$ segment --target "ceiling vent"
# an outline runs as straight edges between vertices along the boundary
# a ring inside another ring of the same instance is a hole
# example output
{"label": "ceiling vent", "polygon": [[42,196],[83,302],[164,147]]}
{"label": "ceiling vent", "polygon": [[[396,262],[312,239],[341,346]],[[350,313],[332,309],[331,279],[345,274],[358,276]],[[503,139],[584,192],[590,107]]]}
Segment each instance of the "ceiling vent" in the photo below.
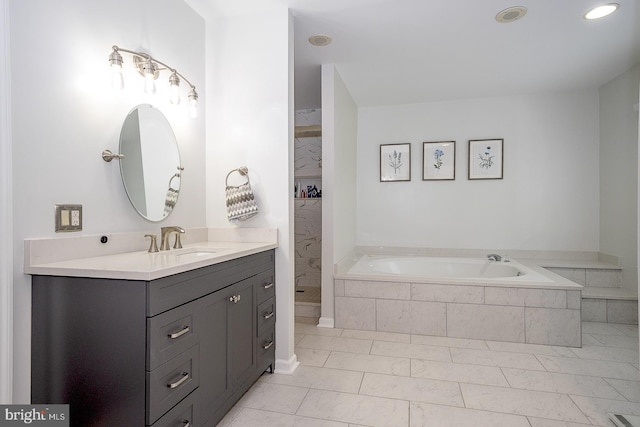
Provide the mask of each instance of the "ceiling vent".
{"label": "ceiling vent", "polygon": [[312,36],[308,38],[309,43],[315,46],[325,46],[329,45],[332,41],[332,39],[330,36],[322,34],[318,34]]}
{"label": "ceiling vent", "polygon": [[510,23],[519,19],[525,16],[527,12],[527,8],[522,6],[514,6],[516,7],[511,7],[503,10],[497,14],[495,18],[497,22],[504,23]]}

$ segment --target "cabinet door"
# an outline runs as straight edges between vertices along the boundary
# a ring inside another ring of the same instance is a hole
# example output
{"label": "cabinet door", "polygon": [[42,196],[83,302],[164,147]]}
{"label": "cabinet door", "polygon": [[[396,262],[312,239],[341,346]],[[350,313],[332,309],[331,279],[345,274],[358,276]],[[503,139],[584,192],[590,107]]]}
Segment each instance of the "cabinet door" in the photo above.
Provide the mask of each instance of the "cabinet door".
{"label": "cabinet door", "polygon": [[232,377],[232,383],[234,387],[238,387],[250,378],[255,371],[256,367],[256,307],[254,287],[255,278],[251,278],[238,283],[232,287],[232,294],[230,297],[232,307],[230,311],[229,327],[230,331],[230,358]]}

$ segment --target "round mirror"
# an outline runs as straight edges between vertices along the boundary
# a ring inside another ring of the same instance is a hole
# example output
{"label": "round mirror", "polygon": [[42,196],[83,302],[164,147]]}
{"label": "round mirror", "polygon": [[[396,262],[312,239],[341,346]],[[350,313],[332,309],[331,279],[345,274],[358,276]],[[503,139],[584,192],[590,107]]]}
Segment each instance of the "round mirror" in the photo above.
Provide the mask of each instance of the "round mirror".
{"label": "round mirror", "polygon": [[178,199],[182,171],[176,138],[167,119],[159,110],[148,104],[141,104],[134,108],[127,116],[123,124],[120,136],[119,151],[125,157],[120,160],[121,175],[127,195],[133,206],[140,215],[151,221],[161,221],[171,213]]}

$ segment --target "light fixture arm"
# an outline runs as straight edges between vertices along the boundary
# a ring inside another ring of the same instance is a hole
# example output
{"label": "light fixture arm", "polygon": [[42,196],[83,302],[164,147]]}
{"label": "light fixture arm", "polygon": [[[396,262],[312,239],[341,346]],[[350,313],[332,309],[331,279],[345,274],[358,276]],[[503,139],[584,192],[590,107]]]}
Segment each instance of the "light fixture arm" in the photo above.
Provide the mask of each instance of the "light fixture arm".
{"label": "light fixture arm", "polygon": [[140,52],[135,51],[127,49],[114,45],[113,50],[121,52],[125,52],[133,55],[138,56],[151,61],[160,65],[165,68],[156,68],[159,70],[168,70],[177,74],[180,78],[182,80],[188,84],[192,89],[195,89],[195,85],[190,82],[187,78],[176,69],[157,59],[146,53]]}

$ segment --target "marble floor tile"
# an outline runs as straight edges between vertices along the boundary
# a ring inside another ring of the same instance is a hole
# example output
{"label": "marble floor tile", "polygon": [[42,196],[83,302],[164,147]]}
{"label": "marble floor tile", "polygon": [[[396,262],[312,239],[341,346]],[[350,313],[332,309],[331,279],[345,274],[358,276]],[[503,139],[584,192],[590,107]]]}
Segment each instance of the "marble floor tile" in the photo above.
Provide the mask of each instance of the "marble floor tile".
{"label": "marble floor tile", "polygon": [[600,426],[610,426],[612,425],[608,418],[607,413],[610,412],[622,414],[636,415],[640,415],[640,406],[635,402],[630,402],[615,400],[602,399],[580,396],[573,396],[572,394],[571,398],[580,409],[587,417],[591,423]]}
{"label": "marble floor tile", "polygon": [[581,375],[596,376],[604,378],[637,380],[640,374],[635,367],[628,363],[595,360],[574,358],[567,358],[541,355],[537,357],[547,371]]}
{"label": "marble floor tile", "polygon": [[365,373],[359,394],[365,395],[397,399],[423,402],[463,407],[464,405],[458,384],[455,382],[417,378]]}
{"label": "marble floor tile", "polygon": [[411,401],[410,409],[410,427],[417,427],[431,426],[444,427],[481,426],[499,427],[531,427],[526,417],[517,415],[506,414],[463,408],[458,408]]}
{"label": "marble floor tile", "polygon": [[313,335],[334,336],[338,336],[342,333],[342,329],[330,328],[320,328],[315,325],[296,322],[295,325],[295,333],[298,334]]}
{"label": "marble floor tile", "polygon": [[493,341],[487,341],[486,343],[489,348],[494,351],[499,351],[521,353],[537,354],[567,357],[577,357],[568,347],[545,345],[535,344],[513,343]]}
{"label": "marble floor tile", "polygon": [[584,346],[581,348],[572,348],[571,351],[576,354],[579,358],[620,362],[626,362],[638,365],[640,360],[638,350],[638,348],[633,349],[605,347],[599,346]]}
{"label": "marble floor tile", "polygon": [[522,389],[588,396],[610,399],[625,399],[622,395],[601,378],[597,377],[558,373],[507,368],[503,368],[502,370],[509,384],[513,388]]}
{"label": "marble floor tile", "polygon": [[461,382],[468,383],[489,385],[502,386],[508,387],[509,385],[504,376],[500,368],[493,366],[485,366],[455,363],[428,361],[417,359],[411,359],[411,377]]}
{"label": "marble floor tile", "polygon": [[350,338],[365,339],[383,341],[393,342],[410,343],[411,336],[407,334],[375,331],[356,330],[344,329],[340,337],[346,338]]}
{"label": "marble floor tile", "polygon": [[532,417],[527,417],[531,426],[532,427],[592,427],[592,424],[586,424],[569,422],[554,420],[545,419]]}
{"label": "marble floor tile", "polygon": [[255,409],[272,411],[294,415],[309,389],[305,388],[276,384],[266,382],[259,382],[246,393],[237,404],[237,406]]}
{"label": "marble floor tile", "polygon": [[498,387],[470,384],[460,384],[466,407],[474,409],[552,419],[589,424],[588,420],[568,396],[562,394]]}
{"label": "marble floor tile", "polygon": [[480,349],[488,349],[487,344],[482,340],[469,339],[433,336],[415,335],[411,335],[411,344],[421,344],[437,346]]}
{"label": "marble floor tile", "polygon": [[304,338],[304,334],[295,333],[294,336],[294,342],[296,345]]}
{"label": "marble floor tile", "polygon": [[304,366],[313,366],[322,367],[325,363],[331,352],[327,350],[317,350],[313,349],[301,348],[296,347],[294,351],[297,356],[297,360]]}
{"label": "marble floor tile", "polygon": [[323,419],[377,427],[396,427],[408,426],[409,420],[409,402],[400,400],[318,390],[310,390],[298,411],[297,415]]}
{"label": "marble floor tile", "polygon": [[[595,337],[597,336],[605,336],[603,335],[591,334],[587,334],[583,332],[582,335],[582,345],[585,346],[603,346],[606,345]],[[615,337],[626,338],[628,338],[624,336],[620,336],[616,335]]]}
{"label": "marble floor tile", "polygon": [[[261,410],[247,409],[243,409],[229,424],[225,424],[224,427],[350,427],[347,423],[338,422],[286,414]],[[223,427],[221,423],[217,427]]]}
{"label": "marble floor tile", "polygon": [[534,355],[521,353],[505,352],[481,350],[466,349],[450,348],[452,361],[456,363],[460,363],[476,365],[492,366],[516,368],[534,370],[544,370],[544,368]]}
{"label": "marble floor tile", "polygon": [[449,350],[447,347],[443,347],[415,344],[391,343],[378,341],[374,341],[370,354],[397,357],[412,358],[416,358],[428,360],[441,361],[450,362],[451,358]]}
{"label": "marble floor tile", "polygon": [[365,354],[369,354],[372,344],[372,340],[366,340],[350,338],[345,338],[328,336],[312,335],[306,335],[297,345],[296,347],[320,350],[339,351],[358,353]]}
{"label": "marble floor tile", "polygon": [[613,379],[606,379],[606,381],[625,397],[627,400],[635,402],[640,402],[640,381],[633,381]]}
{"label": "marble floor tile", "polygon": [[[615,335],[589,334],[597,343],[597,345],[602,345],[610,347],[615,347],[633,349],[638,349],[639,347],[638,336]],[[584,337],[583,336],[583,346],[590,345],[594,344],[584,342]]]}
{"label": "marble floor tile", "polygon": [[342,369],[400,376],[410,376],[410,359],[403,358],[373,355],[368,355],[352,353],[332,352],[328,358],[324,366],[328,368]]}
{"label": "marble floor tile", "polygon": [[629,325],[615,324],[615,328],[619,330],[624,334],[628,336],[637,337],[639,336],[639,329],[637,324],[635,325]]}
{"label": "marble floor tile", "polygon": [[361,384],[363,373],[359,372],[304,366],[300,366],[292,375],[280,374],[273,374],[269,380],[269,384],[279,384],[310,388],[353,393],[357,393]]}

